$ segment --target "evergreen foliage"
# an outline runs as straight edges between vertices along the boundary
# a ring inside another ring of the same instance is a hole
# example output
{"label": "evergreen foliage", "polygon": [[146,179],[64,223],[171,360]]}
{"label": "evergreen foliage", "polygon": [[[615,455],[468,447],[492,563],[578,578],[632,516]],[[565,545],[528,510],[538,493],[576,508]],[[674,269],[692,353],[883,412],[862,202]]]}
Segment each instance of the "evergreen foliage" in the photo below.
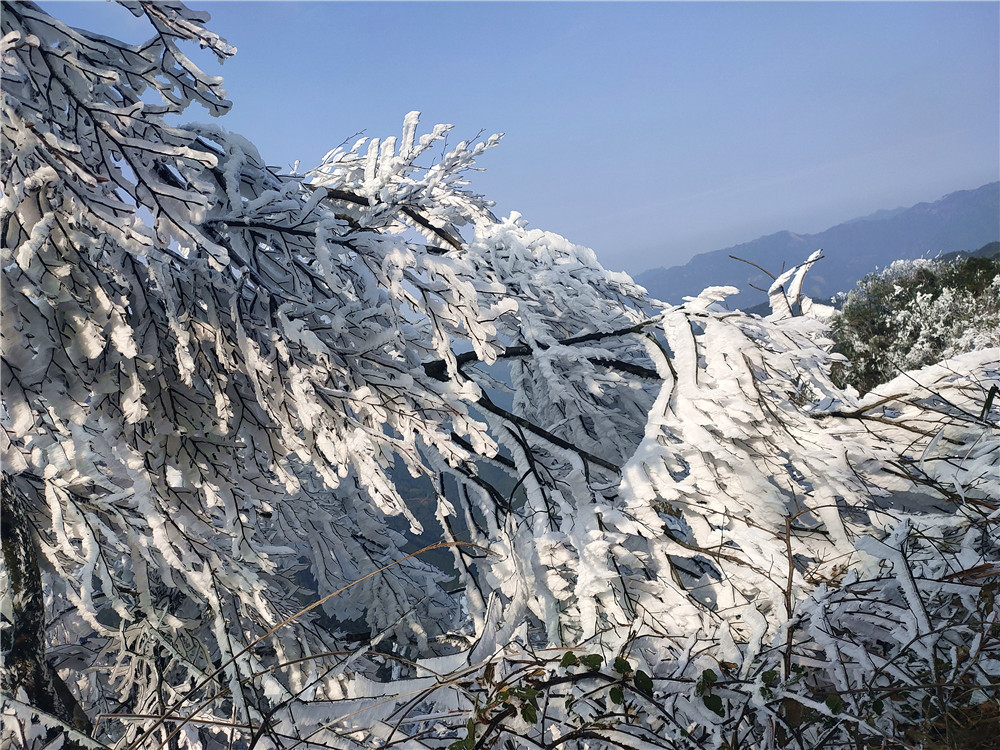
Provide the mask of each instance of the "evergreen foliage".
{"label": "evergreen foliage", "polygon": [[1000,345],[1000,252],[991,256],[967,255],[945,260],[896,261],[888,268],[868,275],[848,294],[839,313],[833,317],[832,336],[835,343],[834,351],[847,357],[848,363],[834,373],[836,381],[841,386],[851,385],[865,392],[905,371],[928,365],[967,351]]}

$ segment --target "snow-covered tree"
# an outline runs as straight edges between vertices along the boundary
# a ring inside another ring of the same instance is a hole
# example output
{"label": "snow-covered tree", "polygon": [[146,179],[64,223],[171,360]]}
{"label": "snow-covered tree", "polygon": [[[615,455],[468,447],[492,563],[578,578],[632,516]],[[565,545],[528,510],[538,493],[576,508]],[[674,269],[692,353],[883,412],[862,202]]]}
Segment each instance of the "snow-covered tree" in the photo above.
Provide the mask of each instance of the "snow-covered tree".
{"label": "snow-covered tree", "polygon": [[835,376],[839,383],[852,385],[866,391],[904,371],[918,368],[972,350],[1000,345],[1000,257],[971,257],[949,259],[898,260],[883,270],[868,275],[844,297],[843,306],[833,319],[834,350],[845,355],[850,362]]}
{"label": "snow-covered tree", "polygon": [[[917,702],[866,715],[883,691],[928,692],[927,672],[962,686],[968,706],[983,704],[997,664],[996,613],[983,608],[983,590],[996,577],[997,413],[987,395],[1000,379],[999,350],[981,351],[891,383],[860,401],[831,384],[829,343],[800,286],[818,254],[775,281],[769,318],[730,312],[721,304],[730,288],[713,288],[675,308],[651,301],[627,276],[602,270],[592,252],[512,216],[498,220],[464,178],[476,158],[500,139],[461,143],[433,161],[447,125],[421,135],[416,112],[405,116],[401,135],[336,149],[308,174],[278,173],[247,140],[216,125],[168,125],[193,101],[219,116],[229,107],[220,80],[202,72],[182,52],[195,41],[223,60],[235,51],[181,3],[120,2],[152,25],[152,39],[135,46],[64,26],[30,3],[3,4],[2,200],[4,740],[23,746],[196,747],[775,746],[794,735],[803,746],[829,736],[897,737]],[[428,482],[441,546],[450,548],[458,578],[403,549],[422,525],[398,488],[406,474]],[[929,507],[900,511],[901,492]]]}

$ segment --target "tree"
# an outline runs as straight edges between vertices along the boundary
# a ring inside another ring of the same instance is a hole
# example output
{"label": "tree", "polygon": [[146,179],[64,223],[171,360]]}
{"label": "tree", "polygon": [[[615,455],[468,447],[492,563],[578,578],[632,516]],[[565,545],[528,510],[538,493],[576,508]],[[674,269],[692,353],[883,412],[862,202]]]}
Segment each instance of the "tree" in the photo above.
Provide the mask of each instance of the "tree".
{"label": "tree", "polygon": [[931,364],[963,352],[1000,344],[1000,257],[969,256],[951,259],[896,261],[889,267],[865,277],[847,294],[842,308],[833,320],[834,351],[844,354],[851,363],[836,375],[839,386],[850,384],[866,391],[904,371]]}
{"label": "tree", "polygon": [[[943,652],[978,639],[972,667],[953,677],[970,707],[982,704],[999,646],[982,593],[995,578],[996,416],[985,395],[998,378],[995,350],[974,353],[858,401],[830,383],[829,341],[798,290],[815,257],[774,282],[774,314],[764,319],[723,309],[730,288],[712,288],[678,308],[655,305],[626,276],[602,270],[591,251],[529,226],[517,215],[497,220],[462,177],[497,136],[429,158],[446,125],[418,137],[417,113],[406,115],[402,135],[336,149],[306,175],[278,173],[244,139],[217,126],[166,124],[194,100],[218,116],[229,107],[220,82],[191,64],[179,44],[195,41],[222,59],[235,51],[181,3],[121,2],[153,27],[152,39],[136,47],[62,25],[29,2],[3,5],[3,446],[4,656],[5,739],[24,746],[195,747],[604,745],[716,746],[729,741],[775,747],[780,729],[810,743],[828,734],[897,737],[929,687],[922,682]],[[420,524],[396,487],[402,472],[430,480],[442,542],[452,550],[460,588],[451,591],[447,573],[400,549]],[[877,601],[921,638],[941,626],[948,639],[924,649],[860,614],[859,602]],[[897,526],[890,493],[904,490],[957,507]],[[917,696],[869,721],[853,691],[859,684]],[[845,696],[846,716],[823,711],[822,693]],[[916,549],[930,584],[914,584],[908,558]],[[839,661],[833,655],[843,634],[858,635]],[[726,733],[690,728],[715,721]]]}

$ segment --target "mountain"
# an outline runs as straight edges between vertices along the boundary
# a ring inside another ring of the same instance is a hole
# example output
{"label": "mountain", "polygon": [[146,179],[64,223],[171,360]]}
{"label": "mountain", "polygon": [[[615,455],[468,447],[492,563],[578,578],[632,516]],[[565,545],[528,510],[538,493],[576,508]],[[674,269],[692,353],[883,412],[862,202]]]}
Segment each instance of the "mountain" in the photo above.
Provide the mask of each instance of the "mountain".
{"label": "mountain", "polygon": [[977,258],[996,258],[1000,257],[1000,241],[994,241],[974,251],[969,252],[961,251],[955,251],[939,256],[938,260],[946,262],[957,260],[964,257]]}
{"label": "mountain", "polygon": [[654,297],[670,303],[679,303],[683,297],[697,294],[708,286],[733,285],[742,291],[726,300],[731,308],[747,308],[767,301],[766,293],[752,289],[751,285],[766,289],[772,279],[752,265],[732,259],[731,255],[756,264],[777,276],[784,267],[803,261],[816,249],[823,248],[825,259],[816,265],[805,279],[804,292],[819,300],[850,289],[865,275],[896,260],[935,256],[954,251],[971,250],[1000,239],[1000,181],[976,189],[954,192],[933,203],[920,203],[912,207],[878,211],[867,216],[845,222],[819,233],[802,235],[783,231],[728,248],[697,255],[685,265],[640,272],[634,279]]}

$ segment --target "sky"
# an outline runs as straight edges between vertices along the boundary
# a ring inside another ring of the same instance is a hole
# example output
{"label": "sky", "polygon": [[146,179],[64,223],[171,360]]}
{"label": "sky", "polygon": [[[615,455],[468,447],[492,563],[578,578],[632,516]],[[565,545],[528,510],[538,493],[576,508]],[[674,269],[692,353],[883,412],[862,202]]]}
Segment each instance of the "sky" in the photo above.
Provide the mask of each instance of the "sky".
{"label": "sky", "polygon": [[[594,249],[604,267],[632,272],[685,263],[693,256],[783,230],[807,235],[878,210],[912,205],[1000,179],[1000,2],[201,2],[187,0],[188,6],[212,13],[210,28],[240,49],[224,66],[190,51],[208,73],[223,76],[234,109],[218,123],[253,140],[268,163],[287,169],[298,159],[303,170],[317,164],[326,152],[359,133],[378,138],[400,133],[405,113],[420,110],[423,133],[437,123],[453,123],[452,142],[503,132],[501,145],[483,155],[470,187],[496,202],[495,214],[521,213],[531,226],[552,231]],[[104,2],[42,2],[42,8],[72,25],[135,42],[145,37],[145,27],[120,7]],[[205,110],[190,109],[189,120],[207,120]]]}

